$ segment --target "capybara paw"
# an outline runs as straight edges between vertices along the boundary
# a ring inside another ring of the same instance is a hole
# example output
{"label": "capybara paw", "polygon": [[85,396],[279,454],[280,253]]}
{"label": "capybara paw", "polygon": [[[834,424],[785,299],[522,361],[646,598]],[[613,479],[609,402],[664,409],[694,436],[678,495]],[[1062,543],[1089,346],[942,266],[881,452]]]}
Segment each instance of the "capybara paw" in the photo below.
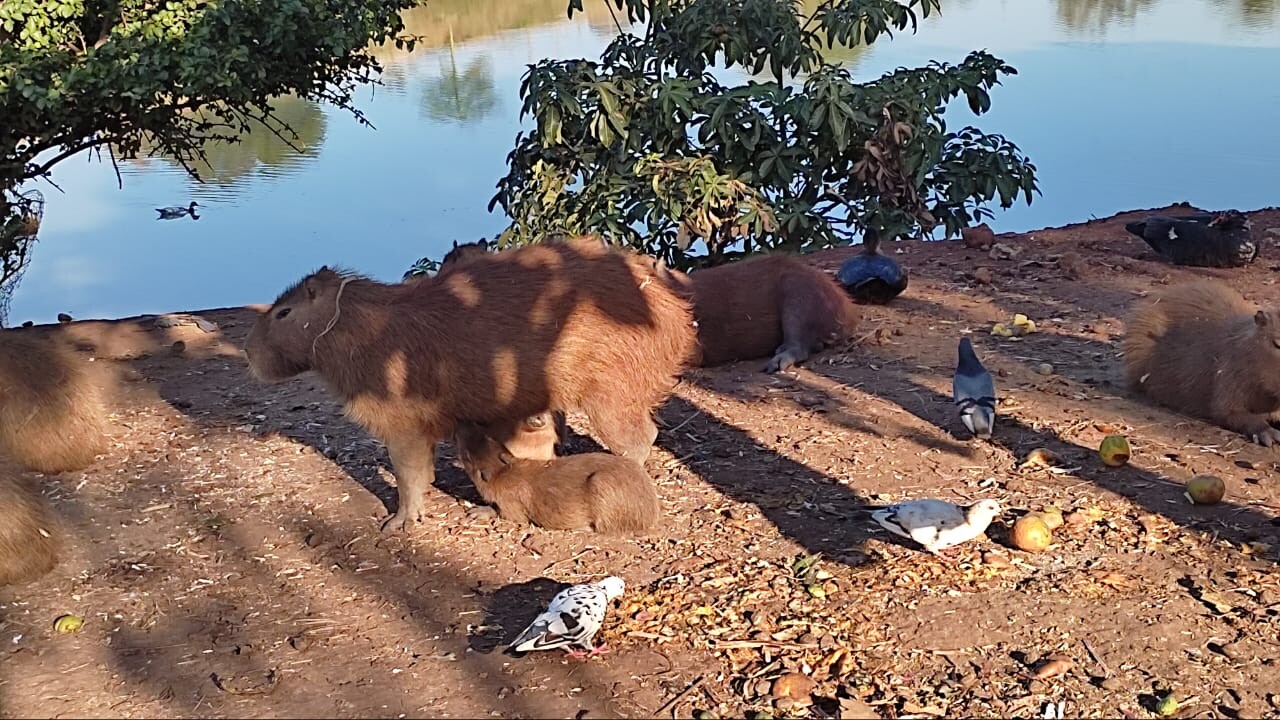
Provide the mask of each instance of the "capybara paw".
{"label": "capybara paw", "polygon": [[387,518],[383,523],[381,529],[382,533],[388,533],[405,532],[410,531],[415,524],[423,522],[422,513],[420,509],[412,508],[402,508],[395,513]]}
{"label": "capybara paw", "polygon": [[1269,426],[1255,432],[1245,433],[1252,441],[1263,446],[1270,447],[1274,444],[1280,444],[1280,430]]}

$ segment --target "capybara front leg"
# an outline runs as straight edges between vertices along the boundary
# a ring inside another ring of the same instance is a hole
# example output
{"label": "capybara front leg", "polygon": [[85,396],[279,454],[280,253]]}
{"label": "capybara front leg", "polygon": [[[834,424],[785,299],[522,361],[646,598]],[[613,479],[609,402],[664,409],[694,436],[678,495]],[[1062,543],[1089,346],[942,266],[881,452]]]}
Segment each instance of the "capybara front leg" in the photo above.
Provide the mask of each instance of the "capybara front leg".
{"label": "capybara front leg", "polygon": [[774,373],[787,370],[809,358],[811,352],[803,345],[789,340],[777,348],[774,355],[764,369],[765,373]]}
{"label": "capybara front leg", "polygon": [[1238,431],[1248,438],[1253,442],[1269,447],[1275,444],[1280,444],[1280,431],[1269,424],[1269,414],[1259,414],[1243,412],[1231,414],[1223,418],[1221,424],[1225,427]]}
{"label": "capybara front leg", "polygon": [[397,483],[398,503],[396,512],[385,520],[382,526],[382,532],[396,532],[408,530],[410,525],[422,522],[424,518],[426,489],[434,484],[436,438],[425,438],[420,435],[409,438],[387,442]]}
{"label": "capybara front leg", "polygon": [[640,464],[644,463],[657,436],[657,428],[648,409],[611,406],[602,403],[585,409],[590,421],[604,445],[613,453],[630,459]]}
{"label": "capybara front leg", "polygon": [[774,373],[787,370],[794,366],[807,360],[816,346],[820,345],[816,338],[815,323],[812,314],[821,310],[810,300],[812,289],[802,288],[785,288],[780,298],[781,307],[779,312],[783,341],[765,368],[765,373]]}

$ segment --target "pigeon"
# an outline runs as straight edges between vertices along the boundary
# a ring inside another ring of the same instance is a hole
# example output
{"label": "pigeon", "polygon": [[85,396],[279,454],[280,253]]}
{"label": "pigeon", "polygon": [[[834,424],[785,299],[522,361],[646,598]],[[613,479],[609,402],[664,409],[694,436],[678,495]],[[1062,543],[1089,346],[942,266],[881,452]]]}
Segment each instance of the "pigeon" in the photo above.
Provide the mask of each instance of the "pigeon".
{"label": "pigeon", "polygon": [[[524,652],[562,648],[572,657],[589,657],[608,652],[604,644],[594,647],[591,640],[601,627],[609,602],[623,594],[625,586],[622,578],[610,576],[598,582],[572,586],[558,593],[543,612],[510,644],[509,651]],[[573,644],[591,651],[587,653],[576,649],[569,649]]]}
{"label": "pigeon", "polygon": [[1256,260],[1259,249],[1251,234],[1251,225],[1246,216],[1235,210],[1227,210],[1220,213],[1201,213],[1183,216],[1151,216],[1141,221],[1128,222],[1125,227],[1128,232],[1142,239],[1159,254],[1177,265],[1204,267],[1241,267]]}
{"label": "pigeon", "polygon": [[974,436],[989,439],[994,428],[996,398],[993,378],[979,360],[968,337],[960,339],[958,351],[958,363],[953,379],[953,398],[965,426]]}
{"label": "pigeon", "polygon": [[973,539],[984,533],[991,521],[1001,513],[1001,507],[997,501],[990,499],[981,500],[967,509],[945,501],[933,499],[921,499],[900,503],[874,511],[871,516],[879,525],[894,534],[918,543],[932,554],[939,555],[945,550]]}

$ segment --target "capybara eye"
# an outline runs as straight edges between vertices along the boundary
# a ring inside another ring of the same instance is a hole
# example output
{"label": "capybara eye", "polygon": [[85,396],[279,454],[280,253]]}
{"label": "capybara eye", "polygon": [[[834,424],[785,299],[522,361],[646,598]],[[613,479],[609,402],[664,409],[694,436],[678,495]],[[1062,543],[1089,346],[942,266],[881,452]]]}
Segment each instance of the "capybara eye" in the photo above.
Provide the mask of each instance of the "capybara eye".
{"label": "capybara eye", "polygon": [[276,313],[275,317],[277,320],[285,318],[291,311],[291,308],[285,307],[287,308],[283,308]]}
{"label": "capybara eye", "polygon": [[1273,340],[1273,344],[1276,348],[1280,349],[1280,339],[1276,339],[1278,340]]}

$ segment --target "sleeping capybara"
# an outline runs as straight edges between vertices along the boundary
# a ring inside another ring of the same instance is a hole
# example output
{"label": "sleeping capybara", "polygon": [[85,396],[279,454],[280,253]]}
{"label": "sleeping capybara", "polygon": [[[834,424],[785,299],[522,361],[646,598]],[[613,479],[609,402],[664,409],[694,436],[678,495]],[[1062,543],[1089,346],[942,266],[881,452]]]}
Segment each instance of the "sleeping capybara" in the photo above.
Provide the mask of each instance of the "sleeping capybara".
{"label": "sleeping capybara", "polygon": [[856,325],[857,311],[849,297],[830,275],[790,255],[775,253],[695,271],[687,275],[671,270],[665,272],[693,295],[702,367],[740,360],[771,356],[764,370],[773,374],[802,362],[832,341],[847,337]]}
{"label": "sleeping capybara", "polygon": [[1280,431],[1270,423],[1280,419],[1280,314],[1280,309],[1258,310],[1228,285],[1215,280],[1195,280],[1170,287],[1136,306],[1128,319],[1123,346],[1127,379],[1130,387],[1163,405],[1186,414],[1204,418],[1268,447],[1280,441]]}
{"label": "sleeping capybara", "polygon": [[27,582],[45,574],[57,564],[60,546],[60,530],[40,493],[19,479],[7,468],[0,464],[0,586]]}
{"label": "sleeping capybara", "polygon": [[7,455],[28,469],[48,473],[76,470],[88,466],[105,447],[105,409],[100,388],[92,381],[82,358],[59,341],[23,330],[0,331],[0,454]]}
{"label": "sleeping capybara", "polygon": [[574,530],[588,529],[602,533],[639,533],[652,527],[661,512],[653,482],[640,465],[626,458],[604,453],[582,453],[544,461],[520,459],[474,423],[458,423],[455,438],[460,463],[485,501],[495,506],[501,518],[519,523],[531,523],[547,529]]}
{"label": "sleeping capybara", "polygon": [[257,321],[245,345],[251,372],[264,381],[279,381],[313,369],[346,404],[347,414],[387,444],[399,483],[399,507],[383,528],[399,529],[422,518],[425,489],[434,482],[435,445],[452,434],[457,419],[485,422],[520,420],[549,410],[584,411],[603,443],[612,451],[643,463],[657,434],[651,411],[671,390],[694,351],[695,333],[690,303],[654,274],[641,256],[599,245],[555,243],[513,249],[474,259],[435,278],[408,284],[388,284],[323,268],[288,288]]}

